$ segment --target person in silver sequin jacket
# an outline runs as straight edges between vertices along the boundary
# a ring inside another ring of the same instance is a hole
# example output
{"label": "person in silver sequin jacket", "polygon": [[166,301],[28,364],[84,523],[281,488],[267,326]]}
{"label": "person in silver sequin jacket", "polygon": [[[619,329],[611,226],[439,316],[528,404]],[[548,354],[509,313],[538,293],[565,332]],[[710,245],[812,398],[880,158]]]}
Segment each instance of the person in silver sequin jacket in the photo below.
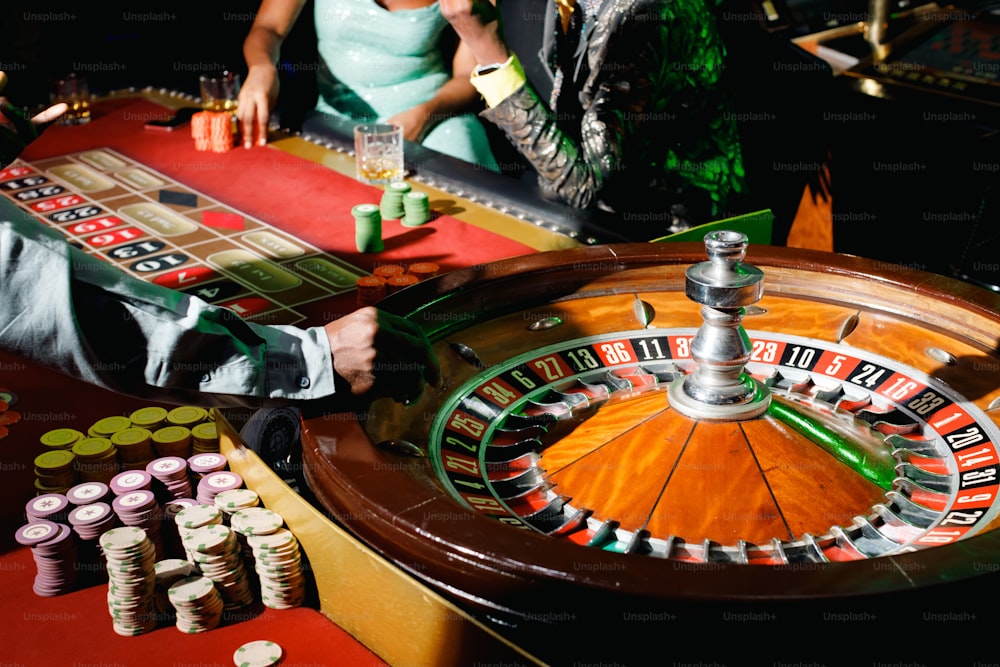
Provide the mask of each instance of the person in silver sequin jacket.
{"label": "person in silver sequin jacket", "polygon": [[[743,189],[744,174],[737,124],[723,85],[724,49],[711,13],[702,0],[582,0],[567,10],[568,0],[550,3],[543,23],[545,32],[539,56],[551,80],[553,95],[545,101],[530,80],[509,73],[513,60],[535,54],[511,54],[502,35],[525,27],[502,24],[498,10],[486,0],[440,0],[441,11],[471,48],[479,65],[472,82],[485,96],[488,107],[481,116],[499,127],[536,171],[542,191],[577,208],[598,207],[615,212],[620,232],[637,239],[647,239],[711,221],[726,213],[729,199]],[[502,79],[499,93],[491,79]]]}

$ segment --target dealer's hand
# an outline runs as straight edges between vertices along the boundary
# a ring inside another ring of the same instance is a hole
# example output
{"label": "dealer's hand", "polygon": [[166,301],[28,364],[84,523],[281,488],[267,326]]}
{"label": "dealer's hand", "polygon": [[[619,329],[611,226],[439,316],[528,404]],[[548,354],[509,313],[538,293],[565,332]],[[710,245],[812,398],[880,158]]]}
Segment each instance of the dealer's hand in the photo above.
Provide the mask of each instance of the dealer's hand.
{"label": "dealer's hand", "polygon": [[400,402],[409,402],[418,398],[427,382],[435,386],[440,380],[440,368],[427,338],[416,325],[405,319],[371,307],[365,307],[324,326],[328,337],[335,371],[350,387],[351,393],[357,396],[368,394],[390,397]]}

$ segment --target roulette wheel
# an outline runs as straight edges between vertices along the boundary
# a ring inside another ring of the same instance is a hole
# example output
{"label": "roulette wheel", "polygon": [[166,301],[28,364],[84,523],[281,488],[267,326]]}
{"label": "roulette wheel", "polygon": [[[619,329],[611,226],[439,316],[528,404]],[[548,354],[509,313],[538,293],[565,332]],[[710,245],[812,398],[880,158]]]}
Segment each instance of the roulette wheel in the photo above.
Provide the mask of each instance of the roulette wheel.
{"label": "roulette wheel", "polygon": [[624,636],[647,641],[660,614],[696,615],[710,609],[792,609],[791,603],[813,604],[807,613],[858,600],[905,615],[907,598],[995,572],[999,534],[1000,297],[962,282],[862,258],[778,247],[748,247],[742,233],[711,232],[702,244],[620,244],[535,254],[444,274],[396,294],[379,305],[421,324],[433,343],[442,367],[443,382],[406,405],[377,399],[349,415],[304,413],[302,467],[316,500],[363,540],[408,572],[505,627],[516,628],[526,645],[549,646],[568,627],[610,631],[619,656]]}

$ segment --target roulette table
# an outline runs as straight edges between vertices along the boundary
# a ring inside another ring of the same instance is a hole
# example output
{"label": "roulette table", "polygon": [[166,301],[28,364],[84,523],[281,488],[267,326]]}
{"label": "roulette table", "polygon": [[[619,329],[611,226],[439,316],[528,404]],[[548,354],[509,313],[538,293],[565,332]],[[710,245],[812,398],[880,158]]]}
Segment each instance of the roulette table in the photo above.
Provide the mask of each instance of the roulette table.
{"label": "roulette table", "polygon": [[[1000,302],[995,294],[940,276],[845,255],[751,245],[743,262],[708,259],[703,244],[621,244],[537,254],[442,276],[390,297],[382,305],[421,324],[435,343],[445,379],[409,405],[377,400],[349,419],[313,413],[304,419],[302,463],[316,498],[366,543],[415,577],[459,601],[542,659],[560,665],[583,659],[629,664],[667,644],[678,656],[744,659],[766,655],[835,659],[816,647],[846,634],[886,637],[985,630],[997,616],[988,597],[997,590],[997,490],[1000,377],[997,343]],[[864,657],[893,656],[938,665],[924,645],[887,639],[864,646]],[[706,648],[701,632],[718,628],[730,641]],[[975,647],[955,646],[953,658],[979,655]],[[714,370],[686,389],[703,365]]]}
{"label": "roulette table", "polygon": [[[931,642],[948,645],[947,658],[990,658],[989,642],[972,641],[994,626],[997,561],[997,402],[1000,391],[998,297],[955,280],[859,258],[802,250],[751,246],[733,274],[762,277],[737,286],[737,305],[708,301],[725,311],[729,339],[743,327],[746,359],[723,358],[720,373],[746,368],[753,408],[733,416],[676,409],[672,386],[695,374],[706,305],[689,298],[688,271],[708,260],[703,243],[596,245],[587,234],[565,233],[568,217],[543,224],[490,205],[485,194],[417,181],[431,196],[436,218],[416,230],[388,223],[383,255],[356,252],[349,207],[378,193],[352,180],[350,155],[298,137],[282,137],[264,151],[197,154],[183,133],[151,134],[142,125],[169,112],[146,96],[126,96],[98,105],[88,126],[51,129],[6,173],[3,194],[86,249],[145,279],[182,281],[262,322],[311,324],[353,310],[356,295],[318,267],[337,266],[336,276],[367,274],[382,263],[436,261],[442,274],[391,296],[379,304],[420,324],[434,343],[445,377],[413,403],[372,402],[345,413],[303,412],[299,469],[305,484],[298,492],[287,485],[220,420],[229,463],[288,521],[312,561],[318,608],[337,623],[326,635],[307,618],[265,614],[258,620],[281,635],[291,663],[327,664],[312,646],[327,640],[346,664],[647,664],[650,649],[680,665],[722,657],[827,660],[830,643],[866,658],[883,655],[933,664]],[[20,389],[25,418],[3,439],[11,448],[4,520],[12,530],[30,489],[31,446],[43,429],[128,411],[142,404],[55,378],[18,360],[2,358],[4,384]],[[116,641],[103,617],[83,632],[86,605],[101,596],[92,588],[64,599],[32,599],[7,615],[15,632],[40,647],[54,632],[86,634],[93,650],[157,649],[164,632]],[[218,263],[218,252],[261,258],[274,275],[300,279],[280,292]],[[168,664],[217,661],[232,654],[209,634],[173,642]],[[2,555],[3,572],[28,572],[31,558],[13,547]],[[173,221],[192,236],[158,233],[142,222],[152,214]],[[11,658],[29,664],[39,653],[19,644]],[[96,175],[111,182],[111,191],[84,192]],[[19,196],[54,184],[69,191]],[[238,622],[218,632],[226,640],[241,628]],[[730,641],[705,641],[706,628]],[[772,401],[758,412],[757,391]]]}

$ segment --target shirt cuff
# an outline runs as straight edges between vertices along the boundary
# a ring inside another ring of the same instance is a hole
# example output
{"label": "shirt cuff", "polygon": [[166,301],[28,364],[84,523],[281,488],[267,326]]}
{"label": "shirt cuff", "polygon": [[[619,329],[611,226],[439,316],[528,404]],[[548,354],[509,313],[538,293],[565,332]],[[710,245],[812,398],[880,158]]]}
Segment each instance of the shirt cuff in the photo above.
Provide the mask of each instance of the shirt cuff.
{"label": "shirt cuff", "polygon": [[488,107],[492,108],[500,103],[525,84],[526,78],[523,68],[516,55],[512,54],[510,58],[498,68],[486,74],[473,74],[470,80],[475,89],[482,95]]}

